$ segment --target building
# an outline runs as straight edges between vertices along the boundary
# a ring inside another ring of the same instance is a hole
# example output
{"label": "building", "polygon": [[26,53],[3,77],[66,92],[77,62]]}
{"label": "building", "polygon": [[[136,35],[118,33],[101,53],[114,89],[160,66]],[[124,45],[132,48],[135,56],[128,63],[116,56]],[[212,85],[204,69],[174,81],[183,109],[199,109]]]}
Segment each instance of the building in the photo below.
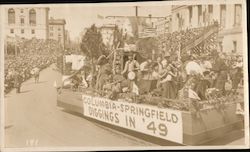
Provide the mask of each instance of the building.
{"label": "building", "polygon": [[70,48],[71,46],[70,34],[68,30],[65,30],[65,48]]}
{"label": "building", "polygon": [[123,35],[127,34],[129,36],[133,36],[133,31],[130,19],[132,17],[122,16],[107,16],[104,20],[104,24],[106,25],[110,24],[114,24],[118,26],[118,28],[122,30],[123,31]]}
{"label": "building", "polygon": [[49,8],[47,7],[8,7],[10,8],[5,8],[5,30],[6,34],[4,35],[11,37],[15,37],[17,36],[21,38],[25,38],[29,39],[34,37],[40,39],[48,39],[48,24],[49,20],[48,18],[49,12]]}
{"label": "building", "polygon": [[65,27],[66,21],[63,19],[58,19],[50,18],[49,21],[49,39],[55,40],[59,42],[62,46],[64,49],[65,45]]}
{"label": "building", "polygon": [[101,33],[103,42],[106,46],[111,47],[113,46],[114,38],[115,25],[116,26],[115,24],[106,24],[108,25],[104,25],[99,28],[100,32]]}
{"label": "building", "polygon": [[160,36],[165,34],[171,32],[171,16],[166,16],[168,17],[158,19],[155,23],[157,36]]}
{"label": "building", "polygon": [[218,35],[218,46],[220,52],[235,53],[242,54],[243,45],[242,38],[243,40],[242,29],[242,4],[212,4],[210,5],[184,5],[172,6],[172,32],[177,31],[184,30],[188,28],[192,28],[203,27],[212,24],[216,21],[220,24],[220,29]]}

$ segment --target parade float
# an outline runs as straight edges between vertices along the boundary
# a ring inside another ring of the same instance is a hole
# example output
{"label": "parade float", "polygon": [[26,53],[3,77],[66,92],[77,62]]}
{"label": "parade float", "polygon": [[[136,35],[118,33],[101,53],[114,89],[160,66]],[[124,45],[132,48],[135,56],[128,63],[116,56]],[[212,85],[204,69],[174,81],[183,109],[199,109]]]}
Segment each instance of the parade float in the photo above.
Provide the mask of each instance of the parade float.
{"label": "parade float", "polygon": [[[176,99],[169,99],[161,97],[156,94],[137,95],[126,92],[119,93],[115,98],[112,98],[109,91],[101,90],[96,90],[90,87],[78,85],[77,89],[73,89],[70,83],[72,77],[79,72],[76,72],[65,79],[60,87],[57,86],[57,105],[69,111],[81,114],[85,118],[90,120],[131,135],[161,145],[200,145],[205,144],[217,138],[222,137],[235,130],[240,130],[244,126],[243,117],[237,114],[236,110],[239,108],[240,103],[244,103],[243,95],[236,92],[232,93],[232,92],[224,96],[219,95],[216,89],[211,89],[207,95],[207,100],[203,101],[194,99],[189,97],[191,92],[188,88],[184,88],[181,90],[182,98]],[[113,53],[112,64],[114,69],[122,69],[127,58],[127,50],[119,49]]]}

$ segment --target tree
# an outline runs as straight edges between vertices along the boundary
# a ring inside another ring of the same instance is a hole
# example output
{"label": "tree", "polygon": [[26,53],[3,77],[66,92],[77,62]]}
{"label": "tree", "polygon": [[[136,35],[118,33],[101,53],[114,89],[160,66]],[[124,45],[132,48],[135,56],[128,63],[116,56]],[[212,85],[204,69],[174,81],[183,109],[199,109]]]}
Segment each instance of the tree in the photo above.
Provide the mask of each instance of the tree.
{"label": "tree", "polygon": [[[95,73],[96,75],[95,70],[95,65],[94,61],[96,61],[98,57],[105,54],[105,45],[103,44],[102,37],[101,33],[100,33],[97,28],[94,24],[88,29],[87,29],[86,33],[83,35],[81,45],[80,43],[81,50],[89,59],[90,57],[92,67],[91,69],[91,73],[94,77]],[[94,85],[92,82],[92,86]]]}
{"label": "tree", "polygon": [[114,37],[113,42],[113,47],[116,48],[120,48],[124,47],[124,39],[125,39],[123,35],[123,30],[118,28],[118,27],[116,24],[113,34]]}
{"label": "tree", "polygon": [[88,29],[87,29],[86,33],[83,35],[81,45],[81,51],[85,54],[92,59],[96,59],[101,55],[103,55],[105,50],[104,45],[102,39],[101,33],[100,33],[97,28],[94,24]]}

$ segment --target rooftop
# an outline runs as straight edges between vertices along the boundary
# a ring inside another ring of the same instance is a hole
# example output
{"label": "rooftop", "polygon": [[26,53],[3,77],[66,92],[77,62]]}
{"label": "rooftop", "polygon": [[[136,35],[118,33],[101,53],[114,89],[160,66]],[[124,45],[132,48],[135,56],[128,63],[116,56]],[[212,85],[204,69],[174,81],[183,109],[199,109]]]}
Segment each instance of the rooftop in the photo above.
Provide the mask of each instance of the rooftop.
{"label": "rooftop", "polygon": [[58,19],[50,18],[49,20],[49,24],[51,24],[56,25],[54,24],[59,25],[65,25],[66,23],[65,19]]}

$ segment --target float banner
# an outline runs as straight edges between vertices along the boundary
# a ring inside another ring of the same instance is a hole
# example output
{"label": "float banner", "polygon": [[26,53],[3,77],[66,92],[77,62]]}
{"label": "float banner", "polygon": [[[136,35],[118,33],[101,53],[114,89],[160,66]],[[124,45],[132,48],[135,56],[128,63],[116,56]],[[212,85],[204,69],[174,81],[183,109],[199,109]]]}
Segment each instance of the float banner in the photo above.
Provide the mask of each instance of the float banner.
{"label": "float banner", "polygon": [[154,107],[154,106],[138,104],[134,103],[130,103],[123,101],[112,101],[112,100],[99,97],[94,97],[86,95],[82,95],[83,103],[83,115],[104,122],[128,129],[139,132],[145,134],[150,135],[178,143],[183,143],[183,128],[181,111],[167,109]]}

